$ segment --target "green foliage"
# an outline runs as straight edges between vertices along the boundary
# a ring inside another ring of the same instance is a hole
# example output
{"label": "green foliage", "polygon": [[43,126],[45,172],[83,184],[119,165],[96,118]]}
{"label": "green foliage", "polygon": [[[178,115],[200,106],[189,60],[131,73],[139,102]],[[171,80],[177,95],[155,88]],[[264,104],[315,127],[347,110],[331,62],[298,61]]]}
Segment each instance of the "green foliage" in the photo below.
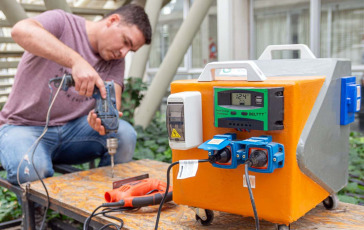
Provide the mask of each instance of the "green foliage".
{"label": "green foliage", "polygon": [[161,119],[160,113],[157,113],[150,125],[144,130],[139,126],[135,128],[138,134],[136,148],[134,155],[134,159],[153,159],[166,162],[171,162],[172,156],[172,152],[169,147],[168,134],[165,121]]}
{"label": "green foliage", "polygon": [[[18,203],[16,195],[12,192],[6,188],[0,187],[0,222],[3,222],[19,218],[21,216],[22,212],[19,204]],[[5,172],[0,172],[0,176],[4,178],[5,176]]]}
{"label": "green foliage", "polygon": [[122,95],[122,105],[123,119],[127,121],[132,124],[134,124],[134,120],[133,117],[135,109],[136,108],[140,105],[140,101],[141,101],[144,95],[141,92],[145,91],[147,88],[147,84],[143,83],[142,79],[138,78],[134,78],[130,77],[125,81],[123,94]]}
{"label": "green foliage", "polygon": [[344,189],[339,192],[338,196],[341,201],[356,204],[364,205],[364,179],[363,181],[364,175],[364,138],[361,133],[351,132],[349,139],[350,146],[349,157],[349,178],[348,185]]}
{"label": "green foliage", "polygon": [[[135,128],[138,134],[136,147],[134,155],[134,159],[155,159],[160,161],[169,162],[171,161],[172,153],[170,147],[169,149],[168,136],[166,126],[165,119],[162,119],[161,113],[157,113],[149,126],[145,129],[139,126]],[[122,97],[122,104],[123,118],[132,124],[135,124],[133,119],[135,108],[139,106],[143,96],[142,92],[147,89],[147,85],[143,83],[141,79],[137,78],[130,78],[126,81],[124,91]]]}

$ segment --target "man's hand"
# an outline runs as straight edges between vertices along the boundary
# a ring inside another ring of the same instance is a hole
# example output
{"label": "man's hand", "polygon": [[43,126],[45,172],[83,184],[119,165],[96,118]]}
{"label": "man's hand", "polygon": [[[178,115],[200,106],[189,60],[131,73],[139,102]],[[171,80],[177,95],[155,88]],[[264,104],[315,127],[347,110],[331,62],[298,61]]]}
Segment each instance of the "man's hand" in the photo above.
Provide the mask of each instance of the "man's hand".
{"label": "man's hand", "polygon": [[75,82],[75,90],[79,92],[80,95],[84,95],[90,97],[91,97],[94,91],[94,87],[96,86],[100,91],[101,97],[105,99],[106,97],[106,89],[103,81],[99,75],[91,65],[86,61],[82,58],[78,60],[77,60],[72,67],[72,75]]}
{"label": "man's hand", "polygon": [[[106,133],[105,128],[101,123],[101,119],[97,117],[97,115],[93,110],[89,112],[87,119],[90,126],[101,135],[105,135]],[[122,112],[119,112],[119,117],[122,117]]]}

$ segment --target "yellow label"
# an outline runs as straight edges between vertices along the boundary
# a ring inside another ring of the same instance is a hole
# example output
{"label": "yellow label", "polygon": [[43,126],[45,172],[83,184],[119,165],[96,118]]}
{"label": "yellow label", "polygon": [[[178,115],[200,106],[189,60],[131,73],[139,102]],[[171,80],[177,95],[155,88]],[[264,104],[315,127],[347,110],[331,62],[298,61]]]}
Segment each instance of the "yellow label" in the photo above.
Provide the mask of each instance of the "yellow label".
{"label": "yellow label", "polygon": [[172,131],[171,138],[181,138],[180,134],[175,130],[177,129],[173,129]]}

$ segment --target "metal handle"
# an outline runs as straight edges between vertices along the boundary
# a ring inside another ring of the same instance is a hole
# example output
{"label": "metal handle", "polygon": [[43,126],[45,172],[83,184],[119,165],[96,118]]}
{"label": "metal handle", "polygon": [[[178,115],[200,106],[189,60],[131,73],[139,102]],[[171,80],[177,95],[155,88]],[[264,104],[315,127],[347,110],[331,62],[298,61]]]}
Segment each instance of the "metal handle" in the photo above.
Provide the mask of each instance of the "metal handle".
{"label": "metal handle", "polygon": [[287,45],[270,45],[266,47],[266,48],[261,55],[258,60],[272,60],[272,51],[294,50],[299,50],[300,52],[300,59],[316,59],[315,55],[312,52],[305,44],[291,44]]}
{"label": "metal handle", "polygon": [[226,62],[212,62],[207,64],[198,79],[198,81],[211,81],[215,80],[215,69],[233,68],[246,69],[247,71],[247,81],[262,81],[266,80],[266,76],[264,74],[259,68],[253,61],[230,61]]}

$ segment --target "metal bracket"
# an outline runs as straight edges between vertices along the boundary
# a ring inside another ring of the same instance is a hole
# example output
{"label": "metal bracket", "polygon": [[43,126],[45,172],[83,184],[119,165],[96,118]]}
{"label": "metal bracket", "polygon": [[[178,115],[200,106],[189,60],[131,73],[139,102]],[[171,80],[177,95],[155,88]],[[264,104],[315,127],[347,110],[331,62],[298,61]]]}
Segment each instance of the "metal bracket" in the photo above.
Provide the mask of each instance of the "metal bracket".
{"label": "metal bracket", "polygon": [[201,208],[193,207],[189,206],[189,208],[191,208],[196,214],[198,216],[204,221],[208,220],[207,219],[207,217],[206,210]]}
{"label": "metal bracket", "polygon": [[116,181],[113,182],[113,189],[114,189],[118,188],[127,183],[134,181],[145,179],[149,178],[149,174],[143,174],[138,176],[137,176],[124,179]]}

